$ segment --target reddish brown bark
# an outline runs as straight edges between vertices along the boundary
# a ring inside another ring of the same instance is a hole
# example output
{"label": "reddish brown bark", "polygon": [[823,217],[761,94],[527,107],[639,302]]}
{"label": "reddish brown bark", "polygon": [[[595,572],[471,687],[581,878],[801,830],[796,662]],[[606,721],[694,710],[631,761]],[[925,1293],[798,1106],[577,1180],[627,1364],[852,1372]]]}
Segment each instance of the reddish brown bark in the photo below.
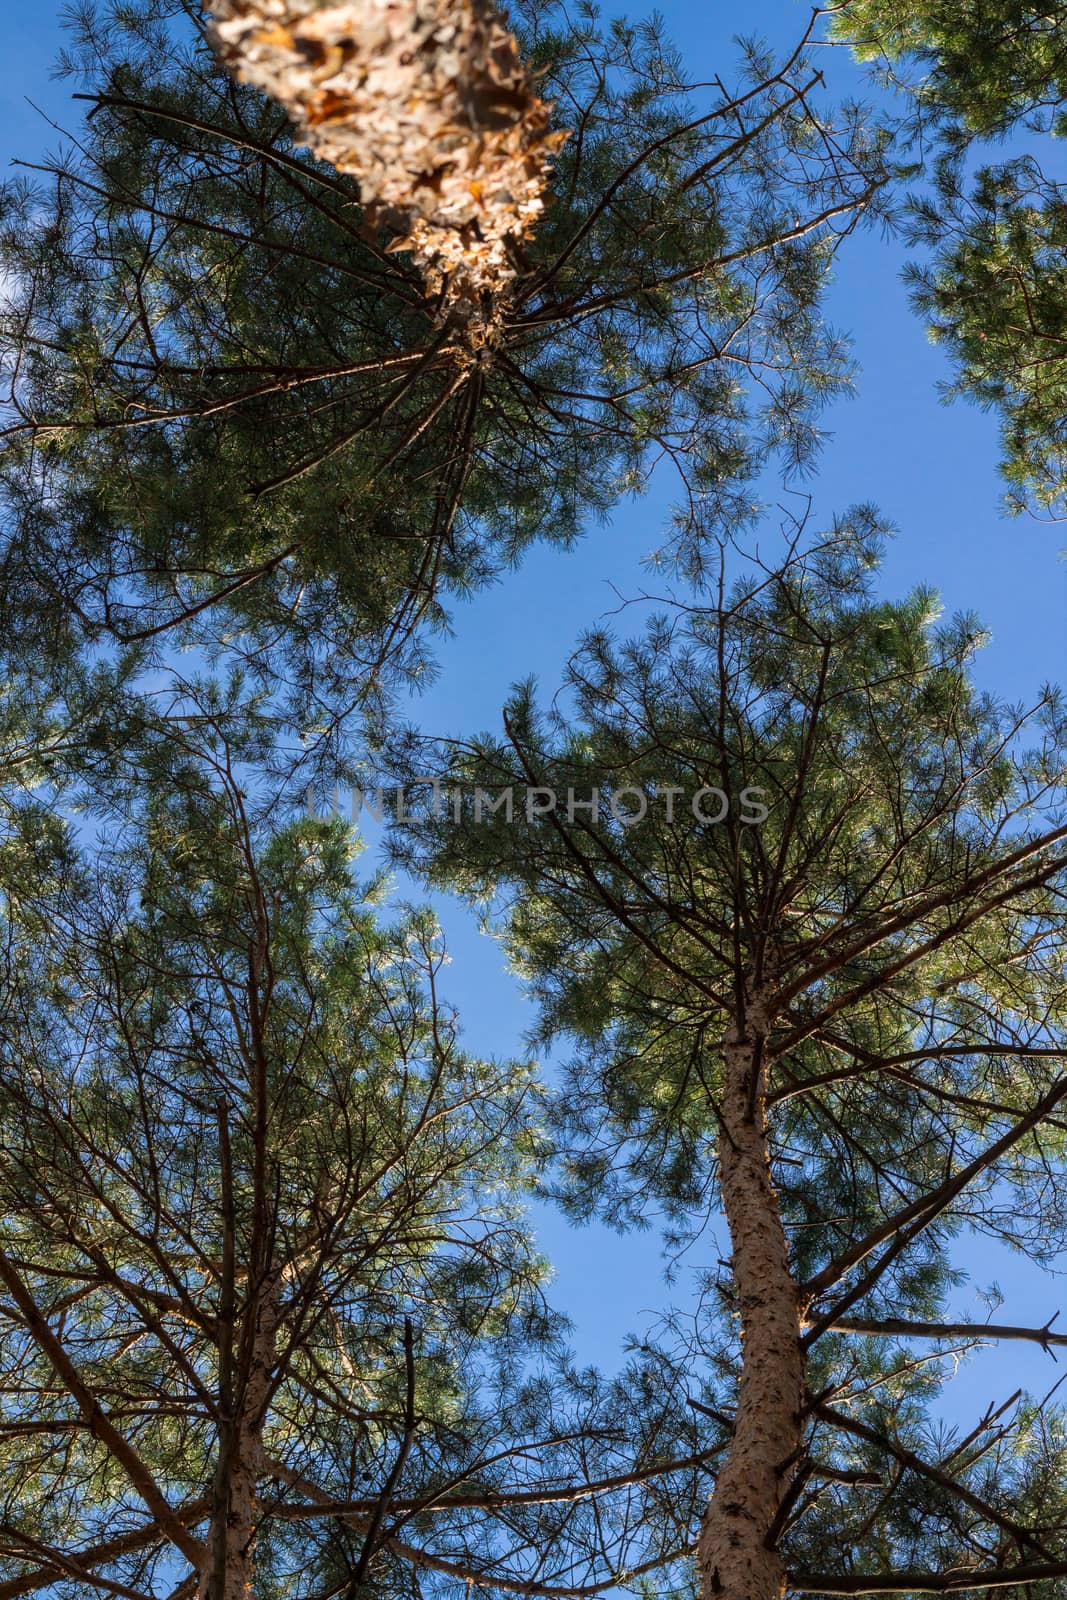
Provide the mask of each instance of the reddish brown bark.
{"label": "reddish brown bark", "polygon": [[216,1487],[210,1542],[211,1562],[200,1583],[202,1600],[246,1600],[253,1591],[255,1541],[259,1510],[259,1486],[266,1472],[263,1437],[276,1361],[280,1278],[273,1279],[249,1307],[242,1339],[241,1378],[235,1390],[232,1416],[222,1420]]}
{"label": "reddish brown bark", "polygon": [[759,1001],[749,1006],[743,1028],[732,1030],[724,1045],[725,1075],[719,1141],[720,1181],[732,1248],[732,1262],[741,1318],[742,1364],[733,1438],[704,1519],[698,1546],[702,1600],[780,1600],[786,1589],[786,1571],[770,1537],[800,1450],[804,1376],[799,1293],[790,1268],[788,1245],[771,1176],[766,1121],[766,1071],[763,1059],[764,1014]]}

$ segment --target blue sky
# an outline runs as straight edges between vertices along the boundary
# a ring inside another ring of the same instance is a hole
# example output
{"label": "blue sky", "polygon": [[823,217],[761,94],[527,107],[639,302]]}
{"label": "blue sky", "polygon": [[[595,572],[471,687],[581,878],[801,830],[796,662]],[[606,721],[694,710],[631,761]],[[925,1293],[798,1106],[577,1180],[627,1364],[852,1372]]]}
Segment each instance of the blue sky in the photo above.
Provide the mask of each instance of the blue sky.
{"label": "blue sky", "polygon": [[[836,404],[825,420],[831,433],[811,492],[816,523],[858,501],[874,501],[898,528],[881,579],[888,594],[899,594],[920,581],[939,588],[947,610],[975,610],[993,633],[976,669],[981,685],[1011,700],[1031,698],[1045,680],[1067,680],[1067,566],[1061,556],[1067,530],[1001,516],[995,419],[969,407],[941,405],[936,388],[948,370],[909,308],[900,275],[904,260],[900,245],[861,233],[841,253],[830,303],[831,321],[852,336],[860,369],[857,398]],[[441,649],[441,677],[416,708],[421,722],[433,732],[450,733],[497,727],[509,684],[534,672],[550,693],[579,632],[649,582],[642,563],[657,545],[670,486],[660,484],[649,500],[625,505],[571,554],[534,549],[518,572],[457,610],[455,638]],[[574,1231],[548,1210],[537,1213],[542,1243],[557,1265],[556,1302],[573,1316],[580,1355],[609,1367],[617,1360],[622,1338],[665,1302],[655,1233],[621,1238],[595,1227]],[[34,7],[7,7],[0,77],[0,161],[15,155],[34,160],[58,138],[28,101],[73,130],[79,117],[67,84],[50,80],[50,68],[61,39],[59,6],[47,0]],[[493,942],[480,934],[462,907],[439,904],[453,958],[449,986],[472,1050],[501,1055],[520,1053],[530,1013]],[[1023,1383],[1041,1394],[1057,1374],[1048,1358],[1026,1346],[1010,1346],[975,1359],[951,1384],[947,1409],[963,1421]],[[691,0],[665,0],[660,9],[694,76],[731,75],[738,7]],[[1014,1256],[983,1241],[963,1252],[976,1287],[998,1280],[1006,1294],[1001,1320],[1044,1322],[1067,1298],[1062,1277],[1043,1279]],[[795,0],[748,0],[744,29],[784,42],[802,33],[810,12]],[[862,92],[862,79],[842,50],[827,51],[825,66],[831,85]],[[971,1289],[957,1295],[959,1313],[982,1315]],[[706,1234],[695,1268],[723,1253]]]}

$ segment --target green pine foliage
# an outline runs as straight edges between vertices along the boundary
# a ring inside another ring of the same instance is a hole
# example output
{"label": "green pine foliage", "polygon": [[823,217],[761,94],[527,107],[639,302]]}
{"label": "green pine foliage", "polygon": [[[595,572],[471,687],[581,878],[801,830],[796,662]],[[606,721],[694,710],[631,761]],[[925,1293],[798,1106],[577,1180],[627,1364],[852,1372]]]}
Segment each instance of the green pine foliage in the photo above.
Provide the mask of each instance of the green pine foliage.
{"label": "green pine foliage", "polygon": [[752,478],[769,459],[794,472],[811,464],[822,404],[849,384],[847,350],[821,319],[819,301],[836,244],[876,202],[883,176],[879,138],[856,107],[830,108],[802,51],[787,64],[751,47],[734,88],[691,89],[660,24],[601,23],[592,8],[530,7],[517,18],[559,122],[574,131],[558,162],[549,217],[528,250],[496,343],[472,352],[427,296],[411,262],[361,222],[357,185],[296,149],[279,109],[228,79],[204,41],[197,8],[176,0],[77,8],[66,70],[89,115],[42,167],[6,187],[0,205],[0,268],[11,303],[2,324],[10,389],[5,447],[3,570],[12,599],[31,618],[51,606],[86,640],[233,649],[265,679],[292,691],[291,712],[308,741],[325,738],[351,708],[373,709],[396,667],[424,676],[427,632],[446,625],[448,598],[480,586],[537,538],[567,543],[643,480],[656,458],[671,457],[694,504],[718,497],[733,517],[749,507]]}
{"label": "green pine foliage", "polygon": [[[570,1045],[571,1062],[553,1108],[560,1200],[576,1221],[598,1215],[626,1229],[666,1216],[678,1251],[689,1247],[704,1291],[685,1335],[684,1302],[658,1352],[718,1419],[731,1415],[741,1363],[729,1245],[708,1249],[707,1226],[717,1213],[724,1040],[758,994],[770,1010],[764,1047],[770,1158],[802,1314],[809,1386],[803,1463],[772,1530],[797,1593],[848,1593],[851,1576],[882,1579],[884,1593],[924,1588],[892,1577],[1008,1567],[1010,1554],[1059,1574],[1041,1596],[1063,1592],[1063,1428],[1058,1412],[1012,1408],[965,1441],[939,1431],[936,1395],[953,1357],[980,1334],[953,1321],[954,1248],[964,1230],[1006,1238],[1040,1264],[1054,1260],[1067,1227],[1060,1106],[1067,1093],[1063,964],[1067,834],[1062,807],[1066,726],[1060,696],[1048,689],[1026,710],[1003,705],[973,688],[969,665],[983,635],[972,616],[945,617],[928,589],[893,605],[875,594],[879,524],[863,509],[804,551],[795,539],[780,564],[729,556],[720,593],[679,602],[629,642],[591,633],[548,712],[527,685],[509,703],[506,735],[440,748],[465,798],[436,819],[429,797],[397,846],[402,856],[485,907],[539,1005],[542,1042]],[[493,800],[514,789],[515,821],[476,803],[477,788]],[[529,786],[557,797],[526,820]]]}
{"label": "green pine foliage", "polygon": [[1026,158],[981,169],[967,192],[959,178],[946,170],[936,200],[914,205],[914,238],[933,247],[933,265],[909,272],[915,304],[928,321],[931,337],[949,352],[957,372],[948,390],[1001,414],[1002,467],[1008,486],[1008,504],[1016,510],[1031,505],[1041,516],[1062,515],[1067,474],[1067,438],[1064,427],[1067,386],[1064,286],[1067,281],[1067,200],[1061,186],[1045,178],[1032,159]]}
{"label": "green pine foliage", "polygon": [[[376,1496],[403,1447],[407,1462],[395,1486],[410,1499],[472,1474],[521,1401],[514,1374],[557,1336],[520,1208],[540,1139],[538,1097],[528,1066],[468,1058],[439,989],[444,957],[437,929],[423,912],[386,924],[352,876],[351,847],[342,827],[305,818],[272,830],[256,819],[219,738],[194,743],[171,735],[167,779],[89,859],[70,846],[60,867],[23,862],[20,895],[6,895],[0,1247],[5,1272],[18,1275],[94,1399],[197,1538],[212,1514],[212,1474],[240,1399],[249,1317],[266,1282],[279,1299],[279,1319],[264,1429],[266,1510],[257,1533],[257,1594],[286,1594],[297,1571],[318,1582],[357,1566]],[[130,1535],[129,1547],[88,1563],[96,1575],[150,1593],[169,1588],[178,1554],[94,1418],[56,1378],[55,1361],[7,1294],[1,1311],[0,1436],[6,1503],[0,1582]],[[365,1502],[361,1519],[274,1519],[283,1499],[307,1500],[311,1482],[326,1500]]]}
{"label": "green pine foliage", "polygon": [[438,925],[428,911],[384,908],[384,882],[355,877],[356,840],[341,822],[280,813],[256,763],[255,714],[202,689],[169,718],[128,718],[125,753],[138,781],[115,782],[116,760],[83,781],[77,829],[54,811],[7,833],[1,856],[4,960],[0,980],[0,1450],[6,1499],[0,1534],[0,1589],[13,1594],[225,1592],[217,1554],[239,1439],[257,1449],[251,1587],[256,1596],[464,1594],[469,1577],[496,1574],[507,1592],[547,1571],[563,1585],[642,1563],[654,1571],[677,1559],[722,1441],[701,1438],[680,1386],[643,1388],[638,1361],[613,1380],[573,1367],[525,1212],[545,1152],[544,1096],[532,1061],[479,1060],[463,1049]]}
{"label": "green pine foliage", "polygon": [[986,136],[1002,133],[1021,118],[1040,120],[1061,127],[1067,90],[1067,35],[1064,18],[1056,7],[1035,5],[1026,0],[868,0],[850,0],[833,15],[834,36],[850,44],[861,60],[887,68],[904,81],[934,118],[947,114],[968,133]]}
{"label": "green pine foliage", "polygon": [[[1027,156],[978,165],[990,139],[1064,130],[1063,19],[1011,3],[861,0],[837,10],[832,29],[908,95],[895,166],[876,118],[827,94],[806,38],[787,60],[749,43],[733,83],[690,81],[659,20],[638,25],[550,0],[521,0],[511,21],[568,138],[493,341],[472,348],[390,236],[363,223],[358,185],[298,149],[280,109],[224,75],[191,0],[79,4],[62,66],[85,118],[44,162],[0,190],[2,432],[0,556],[0,1596],[295,1600],[588,1600],[621,1592],[677,1600],[718,1592],[692,1553],[741,1431],[746,1330],[762,1309],[739,1291],[741,1239],[719,1234],[730,1127],[758,1125],[780,1220],[806,1366],[800,1450],[773,1465],[779,1507],[761,1534],[798,1594],[1067,1593],[1067,1437],[1056,1400],[1018,1395],[956,1430],[943,1424],[943,1382],[983,1338],[1067,1345],[1056,1329],[958,1317],[963,1239],[997,1238],[1049,1268],[1065,1239],[1067,723],[1057,690],[1013,708],[974,686],[982,628],[922,586],[895,603],[879,590],[880,518],[862,506],[820,538],[787,527],[779,555],[743,553],[768,481],[812,469],[824,404],[849,388],[849,351],[821,311],[836,252],[866,216],[889,217],[906,155],[929,189],[911,202],[915,300],[956,363],[958,392],[1001,411],[1012,499],[1057,513],[1066,485],[1062,186]],[[513,692],[501,735],[432,742],[399,726],[396,694],[426,681],[454,606],[543,540],[567,547],[665,465],[676,511],[659,553],[681,587],[633,634],[590,631],[548,709],[532,682]],[[293,804],[308,775],[349,775],[369,742],[389,751],[409,796],[396,861],[480,907],[538,1007],[531,1053],[567,1058],[547,1089],[534,1062],[472,1057],[447,1000],[446,952],[428,911],[386,907],[386,880],[359,881],[352,832]],[[529,1219],[531,1199],[625,1230],[663,1225],[678,1293],[612,1376],[575,1367]],[[738,1042],[753,1050],[743,1107],[726,1086]],[[439,770],[458,800],[413,781]]]}
{"label": "green pine foliage", "polygon": [[[1066,206],[1059,142],[1067,128],[1067,21],[1059,7],[1036,7],[1021,0],[859,0],[835,13],[832,30],[883,78],[904,90],[909,111],[902,120],[924,184],[911,201],[911,237],[924,251],[924,261],[909,272],[917,308],[952,361],[955,375],[946,390],[999,412],[1008,508],[1034,510],[1042,518],[1062,516],[1067,479],[1064,445],[1063,235]],[[1024,149],[992,162],[991,152],[1002,141]]]}

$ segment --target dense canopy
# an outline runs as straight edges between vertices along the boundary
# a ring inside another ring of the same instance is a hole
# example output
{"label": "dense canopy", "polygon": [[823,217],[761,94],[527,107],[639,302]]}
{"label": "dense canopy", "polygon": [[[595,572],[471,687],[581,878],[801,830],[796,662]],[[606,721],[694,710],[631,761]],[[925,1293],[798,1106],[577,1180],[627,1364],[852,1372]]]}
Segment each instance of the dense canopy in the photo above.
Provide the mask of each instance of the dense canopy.
{"label": "dense canopy", "polygon": [[[835,273],[853,251],[907,245],[914,301],[952,362],[950,388],[998,412],[1011,506],[1056,516],[1065,488],[1063,194],[1050,137],[1063,134],[1063,18],[999,0],[853,0],[705,63],[650,21],[544,0],[419,0],[217,0],[88,0],[71,10],[61,72],[78,97],[70,126],[0,189],[0,662],[0,1598],[168,1600],[781,1600],[788,1594],[1067,1596],[1067,1416],[1052,1384],[959,1409],[951,1379],[981,1346],[1062,1351],[1050,1290],[1067,1237],[1067,719],[1054,685],[1010,705],[982,678],[983,623],[932,590],[907,527],[889,581],[884,518],[865,504],[834,520],[775,513],[822,464],[824,414],[855,382],[849,337],[834,326]],[[532,675],[563,599],[569,548],[587,539],[611,583],[625,519],[639,518],[659,599],[631,593],[582,635],[564,673],[513,687],[495,732],[474,733],[462,693],[418,710],[451,633],[476,633],[470,599],[510,574],[508,628]],[[636,1333],[607,1296],[589,1361],[539,1233],[591,1279],[602,1229],[658,1234],[666,1266]],[[503,947],[515,1015],[449,969],[441,927],[475,913]],[[1010,1244],[1050,1307],[961,1312],[959,1290],[991,1245]],[[389,771],[399,800],[367,838],[322,796]]]}

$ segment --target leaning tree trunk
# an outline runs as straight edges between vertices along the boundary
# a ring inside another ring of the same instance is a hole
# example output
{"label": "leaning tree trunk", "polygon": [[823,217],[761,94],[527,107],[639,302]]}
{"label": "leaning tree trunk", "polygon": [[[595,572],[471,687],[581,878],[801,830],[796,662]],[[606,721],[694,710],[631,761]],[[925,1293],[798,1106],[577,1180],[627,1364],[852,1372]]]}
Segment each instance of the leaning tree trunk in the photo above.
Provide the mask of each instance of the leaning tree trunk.
{"label": "leaning tree trunk", "polygon": [[770,1171],[765,1109],[766,1071],[763,1055],[766,1016],[759,1001],[749,1007],[743,1030],[733,1029],[724,1046],[725,1078],[719,1141],[720,1180],[732,1248],[732,1263],[741,1317],[742,1363],[733,1439],[704,1519],[698,1546],[702,1600],[780,1600],[785,1592],[785,1568],[772,1540],[776,1519],[796,1463],[801,1442],[804,1371],[798,1289],[790,1269],[788,1247]]}
{"label": "leaning tree trunk", "polygon": [[549,128],[550,107],[536,94],[534,79],[491,0],[206,0],[216,49],[233,75],[266,91],[288,111],[300,140],[322,159],[358,179],[366,220],[395,232],[390,249],[411,251],[446,316],[466,330],[471,343],[486,343],[496,325],[501,293],[515,273],[514,247],[531,233],[543,206],[551,156],[567,135]]}

